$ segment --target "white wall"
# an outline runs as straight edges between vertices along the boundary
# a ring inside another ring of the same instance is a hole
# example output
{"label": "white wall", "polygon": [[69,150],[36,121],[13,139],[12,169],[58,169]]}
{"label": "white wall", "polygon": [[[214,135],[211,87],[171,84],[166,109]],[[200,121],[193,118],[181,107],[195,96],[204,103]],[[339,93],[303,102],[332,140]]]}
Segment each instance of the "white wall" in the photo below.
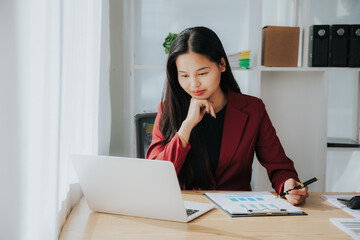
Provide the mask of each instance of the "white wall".
{"label": "white wall", "polygon": [[17,177],[21,171],[20,162],[18,157],[20,154],[15,148],[9,146],[15,146],[20,140],[18,134],[18,129],[14,127],[17,123],[19,114],[16,110],[18,107],[18,92],[13,88],[14,82],[18,82],[17,66],[18,62],[17,53],[18,53],[16,25],[15,17],[17,12],[16,5],[17,2],[12,0],[0,0],[0,30],[1,34],[0,41],[0,108],[1,115],[0,120],[0,151],[1,155],[0,160],[0,187],[1,191],[0,204],[1,208],[0,223],[0,239],[20,239],[20,233],[17,227],[20,223],[20,208],[19,199],[21,199],[21,189],[17,188],[20,185]]}
{"label": "white wall", "polygon": [[124,71],[124,66],[125,62],[123,49],[125,36],[124,37],[123,4],[123,0],[109,0],[110,8],[110,35],[111,55],[110,78],[111,105],[112,115],[112,129],[110,151],[110,155],[121,156],[130,156],[130,143],[129,139],[130,133],[130,124],[129,119],[130,109],[129,99],[128,82],[124,80],[125,76]]}

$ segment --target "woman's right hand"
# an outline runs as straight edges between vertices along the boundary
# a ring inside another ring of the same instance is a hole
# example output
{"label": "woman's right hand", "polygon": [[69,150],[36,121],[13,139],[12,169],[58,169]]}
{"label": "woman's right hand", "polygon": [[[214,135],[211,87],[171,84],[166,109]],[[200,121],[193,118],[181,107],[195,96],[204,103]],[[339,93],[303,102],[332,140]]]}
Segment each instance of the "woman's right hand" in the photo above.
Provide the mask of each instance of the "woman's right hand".
{"label": "woman's right hand", "polygon": [[184,122],[187,122],[190,126],[195,127],[202,119],[206,112],[207,113],[211,114],[216,119],[216,115],[213,107],[211,102],[207,100],[203,100],[194,98],[192,98],[190,102],[190,103],[187,116]]}
{"label": "woman's right hand", "polygon": [[202,120],[203,116],[207,113],[211,114],[216,119],[216,115],[213,107],[211,102],[207,100],[204,100],[193,98],[192,97],[188,111],[188,113],[186,118],[183,122],[178,132],[178,134],[182,142],[182,146],[185,148],[188,144],[191,132],[194,127]]}

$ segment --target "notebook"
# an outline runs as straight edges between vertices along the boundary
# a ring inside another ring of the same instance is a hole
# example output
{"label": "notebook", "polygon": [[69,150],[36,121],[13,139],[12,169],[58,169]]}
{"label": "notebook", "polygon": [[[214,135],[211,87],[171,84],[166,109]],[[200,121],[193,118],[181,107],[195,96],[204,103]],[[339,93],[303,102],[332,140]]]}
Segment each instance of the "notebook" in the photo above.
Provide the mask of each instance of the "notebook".
{"label": "notebook", "polygon": [[183,201],[178,181],[173,163],[168,161],[139,159],[135,158],[100,156],[72,155],[71,157],[79,179],[80,184],[89,207],[92,211],[99,212],[126,215],[182,222],[188,222],[213,209],[215,205],[206,203]]}

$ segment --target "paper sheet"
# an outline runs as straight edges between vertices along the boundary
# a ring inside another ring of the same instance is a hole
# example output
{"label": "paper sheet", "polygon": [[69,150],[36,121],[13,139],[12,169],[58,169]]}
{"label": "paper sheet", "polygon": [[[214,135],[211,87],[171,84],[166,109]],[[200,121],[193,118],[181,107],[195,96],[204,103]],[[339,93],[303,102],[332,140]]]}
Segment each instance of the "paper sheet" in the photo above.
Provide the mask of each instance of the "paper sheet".
{"label": "paper sheet", "polygon": [[360,209],[351,209],[337,200],[337,198],[346,198],[350,196],[354,196],[359,194],[350,194],[348,195],[323,195],[322,198],[330,203],[335,206],[342,209],[344,211],[356,218],[360,219]]}
{"label": "paper sheet", "polygon": [[275,213],[283,211],[292,214],[305,214],[302,210],[292,205],[283,199],[279,198],[269,192],[227,192],[223,193],[205,193],[205,195],[217,204],[224,210],[233,215],[251,215],[251,212],[256,213],[264,213],[271,212]]}
{"label": "paper sheet", "polygon": [[333,224],[346,233],[352,237],[357,240],[360,240],[360,220],[355,218],[330,218],[330,220]]}

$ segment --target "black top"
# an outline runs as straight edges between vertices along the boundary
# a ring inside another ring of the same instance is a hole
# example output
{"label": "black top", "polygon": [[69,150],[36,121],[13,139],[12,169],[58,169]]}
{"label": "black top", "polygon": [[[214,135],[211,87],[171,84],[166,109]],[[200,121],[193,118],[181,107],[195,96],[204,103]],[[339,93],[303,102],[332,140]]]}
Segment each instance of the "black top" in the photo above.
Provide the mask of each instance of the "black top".
{"label": "black top", "polygon": [[208,161],[209,161],[211,170],[215,177],[215,172],[218,164],[222,139],[223,128],[226,106],[226,105],[216,114],[216,118],[214,118],[209,114],[205,114],[201,122],[202,126],[203,135],[207,151]]}

